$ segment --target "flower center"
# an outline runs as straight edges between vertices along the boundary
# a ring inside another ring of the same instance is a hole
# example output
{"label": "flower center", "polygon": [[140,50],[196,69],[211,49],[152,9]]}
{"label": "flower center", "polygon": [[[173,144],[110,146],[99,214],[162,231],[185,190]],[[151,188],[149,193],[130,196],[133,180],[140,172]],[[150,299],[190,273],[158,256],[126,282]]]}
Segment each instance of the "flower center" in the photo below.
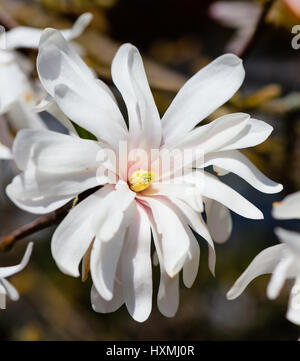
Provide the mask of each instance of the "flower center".
{"label": "flower center", "polygon": [[150,172],[140,169],[131,174],[128,179],[128,182],[131,190],[135,192],[140,192],[144,190],[149,187],[152,181],[155,177],[155,173],[154,172]]}

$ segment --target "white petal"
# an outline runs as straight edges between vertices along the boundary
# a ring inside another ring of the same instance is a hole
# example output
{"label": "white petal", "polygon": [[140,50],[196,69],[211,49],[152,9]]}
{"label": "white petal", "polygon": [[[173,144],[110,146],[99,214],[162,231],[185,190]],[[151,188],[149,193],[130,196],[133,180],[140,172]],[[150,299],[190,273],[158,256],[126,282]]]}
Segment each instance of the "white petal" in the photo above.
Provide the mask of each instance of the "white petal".
{"label": "white petal", "polygon": [[91,21],[93,17],[92,13],[90,13],[86,12],[78,17],[74,24],[73,24],[72,28],[63,30],[60,30],[60,31],[66,40],[72,40],[80,36],[84,31]]}
{"label": "white petal", "polygon": [[277,183],[273,181],[267,177],[261,172],[240,152],[235,150],[229,151],[224,151],[212,153],[208,154],[205,158],[205,167],[211,165],[217,166],[222,168],[228,171],[236,174],[242,178],[251,185],[255,188],[262,192],[267,193],[275,193],[279,192],[283,189],[282,185]]}
{"label": "white petal", "polygon": [[0,278],[0,310],[2,309],[6,309],[6,290],[4,286],[3,286],[1,282],[2,281]]}
{"label": "white petal", "polygon": [[8,148],[2,144],[0,142],[0,159],[10,159],[12,158],[12,154],[9,148]]}
{"label": "white petal", "polygon": [[106,300],[101,297],[97,291],[94,285],[92,286],[91,293],[91,299],[92,307],[95,312],[104,313],[108,313],[113,312],[120,308],[124,302],[123,294],[123,290],[122,286],[119,282],[115,282],[114,289],[114,294],[113,298],[109,301]]}
{"label": "white petal", "polygon": [[37,112],[37,113],[41,112],[46,111],[52,115],[55,118],[64,126],[74,135],[78,135],[75,128],[72,123],[65,115],[60,109],[57,105],[54,98],[53,98],[49,95],[48,95],[43,99],[42,98],[41,102],[32,108],[32,112]]}
{"label": "white petal", "polygon": [[101,199],[101,203],[98,210],[95,214],[93,218],[93,227],[97,236],[100,240],[104,242],[109,241],[113,237],[120,227],[122,223],[126,227],[128,226],[134,213],[134,209],[132,208],[135,204],[134,200],[135,198],[135,193],[131,191],[126,183],[121,181],[116,185],[116,189],[106,195]]}
{"label": "white petal", "polygon": [[232,230],[232,220],[230,212],[227,208],[220,203],[216,201],[209,199],[204,198],[205,206],[205,210],[207,218],[207,226],[210,234],[213,240],[217,243],[223,243],[227,241],[231,234]]}
{"label": "white petal", "polygon": [[[214,276],[215,270],[215,253],[214,244],[208,229],[201,215],[202,214],[197,213],[188,205],[184,202],[179,199],[173,197],[168,199],[179,208],[178,209],[177,212],[180,212],[184,218],[184,221],[197,233],[207,241],[209,249],[209,268]],[[187,233],[189,234],[190,244],[189,251],[187,259],[189,258],[193,261],[196,268],[197,259],[200,255],[200,248],[198,252],[197,247],[194,243],[194,236],[190,232],[189,228],[187,226]],[[194,258],[191,254],[191,248],[195,251]],[[191,287],[190,285],[186,287]],[[199,255],[196,254],[199,253]],[[185,261],[188,262],[188,260]]]}
{"label": "white petal", "polygon": [[295,323],[296,325],[300,325],[300,278],[298,277],[291,291],[288,308],[287,316],[286,316],[289,321]]}
{"label": "white petal", "polygon": [[231,140],[220,149],[222,150],[239,149],[256,146],[264,141],[268,138],[274,128],[265,122],[252,118],[250,118],[247,125],[236,137]]}
{"label": "white petal", "polygon": [[5,289],[7,296],[13,301],[17,301],[19,298],[19,294],[15,287],[9,282],[5,279],[0,279],[0,285],[1,287],[1,282]]}
{"label": "white petal", "polygon": [[146,150],[157,149],[160,147],[162,130],[160,117],[157,109],[148,83],[143,64],[142,59],[136,47],[130,44],[125,44],[120,47],[113,60],[111,69],[113,81],[121,93],[127,107],[129,122],[130,141],[132,146],[136,148],[140,147]]}
{"label": "white petal", "polygon": [[183,184],[185,183],[179,184],[165,184],[158,182],[153,182],[150,187],[149,187],[141,193],[144,196],[157,196],[161,195],[174,198],[174,197],[182,200],[186,203],[196,211],[199,212],[203,211],[203,204],[201,196],[196,190],[194,185],[189,183]]}
{"label": "white petal", "polygon": [[7,112],[21,96],[25,89],[24,84],[27,84],[27,80],[25,75],[16,63],[9,63],[7,64],[0,64],[0,90],[1,88],[0,97],[0,114]]}
{"label": "white petal", "polygon": [[116,148],[117,148],[119,140],[125,140],[127,137],[127,131],[126,126],[117,104],[108,87],[103,82],[99,86],[100,80],[96,81],[93,74],[87,66],[73,50],[59,32],[52,29],[46,29],[42,35],[37,62],[37,67],[40,79],[44,87],[52,97],[54,97],[58,105],[65,115],[79,125],[88,130],[99,139],[103,139]]}
{"label": "white petal", "polygon": [[[30,191],[35,191],[39,188],[35,180],[35,175],[30,172],[27,172],[15,177],[11,183],[6,187],[6,193],[9,199],[21,209],[28,212],[35,214],[45,214],[53,211],[63,206],[74,198],[77,192],[71,195],[63,195],[65,194],[58,195],[52,192],[51,194],[46,196],[40,195],[34,196]],[[53,182],[50,178],[46,178],[49,183],[43,182],[45,189],[50,186],[53,186]],[[29,187],[25,188],[25,183]],[[56,182],[58,177],[55,177]],[[47,189],[52,190],[51,187]],[[28,192],[28,195],[25,194]]]}
{"label": "white petal", "polygon": [[285,197],[283,201],[274,204],[273,211],[272,210],[273,217],[280,219],[300,219],[300,191],[299,191]]}
{"label": "white petal", "polygon": [[70,136],[47,130],[35,130],[25,129],[18,133],[13,146],[14,157],[19,169],[26,170],[30,162],[41,171],[46,171],[50,173],[63,173],[74,172],[91,168],[95,170],[99,165],[97,162],[97,154],[101,149],[100,143],[93,141]]}
{"label": "white petal", "polygon": [[293,258],[289,256],[285,257],[283,257],[275,268],[272,274],[271,279],[268,285],[267,290],[267,295],[269,299],[273,299],[277,298],[282,288],[285,281],[288,277],[289,270],[292,264],[293,260]]}
{"label": "white petal", "polygon": [[160,268],[160,282],[157,300],[158,309],[159,309],[161,313],[167,317],[174,317],[178,309],[179,303],[179,274],[177,274],[173,277],[170,277],[167,273],[164,266],[163,252],[162,239],[162,235],[158,233],[157,227],[153,218],[153,216],[150,210],[147,210],[148,218],[150,222],[154,241],[157,254],[159,260]]}
{"label": "white petal", "polygon": [[26,251],[22,259],[21,263],[15,266],[5,267],[0,267],[0,278],[6,278],[11,276],[21,271],[27,266],[28,262],[29,262],[33,247],[33,242],[30,242],[27,246]]}
{"label": "white petal", "polygon": [[157,301],[158,309],[164,316],[169,317],[174,317],[178,309],[179,305],[179,276],[178,274],[172,278],[164,271],[161,275],[159,288]]}
{"label": "white petal", "polygon": [[217,178],[210,174],[205,172],[204,175],[204,182],[202,192],[203,196],[213,199],[221,203],[233,211],[242,216],[247,218],[254,219],[263,219],[263,215],[261,211],[252,204],[238,193],[228,186],[217,179]]}
{"label": "white petal", "polygon": [[281,242],[287,244],[290,249],[291,249],[293,254],[300,257],[300,233],[298,232],[290,231],[280,228],[275,228],[274,232]]}
{"label": "white petal", "polygon": [[161,197],[138,197],[140,198],[148,203],[151,209],[158,233],[162,236],[162,257],[165,269],[170,277],[174,277],[181,269],[184,263],[189,247],[190,241],[185,229],[180,218],[171,204]]}
{"label": "white petal", "polygon": [[[35,28],[22,26],[19,26],[7,32],[6,33],[6,49],[25,48],[37,48],[39,44],[40,38],[42,34],[43,30]],[[67,39],[65,40],[71,40],[79,36],[89,24],[92,18],[92,14],[88,13],[84,13],[78,18],[71,29],[61,30],[62,35]]]}
{"label": "white petal", "polygon": [[23,130],[19,132],[14,144],[14,157],[19,168],[26,171],[15,178],[6,190],[9,197],[12,201],[22,208],[34,213],[46,213],[61,206],[66,203],[76,195],[85,190],[101,184],[100,178],[96,177],[100,162],[97,162],[97,155],[101,148],[97,142],[85,140],[79,138],[48,131]]}
{"label": "white petal", "polygon": [[230,300],[237,298],[245,289],[252,280],[257,277],[263,274],[272,273],[282,258],[283,254],[286,249],[285,245],[280,244],[268,248],[264,250],[256,256],[248,267],[235,283],[225,297]]}
{"label": "white petal", "polygon": [[9,123],[13,130],[17,132],[18,130],[28,128],[37,129],[41,129],[46,130],[47,128],[40,116],[32,112],[30,106],[23,99],[19,99],[18,101],[14,103],[14,106],[10,108],[7,112],[7,116],[9,120]]}
{"label": "white petal", "polygon": [[104,242],[97,238],[95,239],[91,253],[91,259],[90,263],[92,280],[97,291],[104,300],[109,301],[113,300],[114,292],[115,277],[116,275],[117,267],[123,246],[125,234],[127,230],[126,227],[120,227],[120,228],[109,242]]}
{"label": "white petal", "polygon": [[150,316],[152,305],[152,274],[151,257],[150,253],[151,249],[151,236],[150,225],[146,214],[141,207],[137,207],[137,211],[125,237],[125,242],[121,257],[122,267],[122,282],[123,286],[125,303],[129,312],[134,319],[139,322],[143,322]]}
{"label": "white petal", "polygon": [[181,149],[197,149],[202,150],[203,154],[219,150],[228,142],[235,138],[246,127],[250,117],[248,114],[242,113],[231,113],[223,116],[205,125],[199,127],[191,131],[177,143],[175,147]]}
{"label": "white petal", "polygon": [[191,288],[197,276],[199,267],[200,257],[200,248],[198,243],[194,235],[188,226],[187,225],[186,230],[189,235],[190,240],[190,244],[186,260],[183,266],[183,281],[186,287]]}
{"label": "white petal", "polygon": [[78,267],[80,262],[90,245],[95,235],[92,225],[92,219],[94,215],[101,206],[101,198],[103,194],[111,192],[113,188],[112,186],[104,186],[103,188],[88,197],[71,210],[57,228],[52,238],[51,247],[52,255],[58,266],[61,271],[71,276],[78,277],[79,273]]}
{"label": "white petal", "polygon": [[241,59],[232,54],[226,54],[216,59],[197,73],[182,87],[166,112],[162,120],[164,143],[169,144],[178,140],[185,136],[198,123],[231,98],[240,87],[243,81],[245,74]]}

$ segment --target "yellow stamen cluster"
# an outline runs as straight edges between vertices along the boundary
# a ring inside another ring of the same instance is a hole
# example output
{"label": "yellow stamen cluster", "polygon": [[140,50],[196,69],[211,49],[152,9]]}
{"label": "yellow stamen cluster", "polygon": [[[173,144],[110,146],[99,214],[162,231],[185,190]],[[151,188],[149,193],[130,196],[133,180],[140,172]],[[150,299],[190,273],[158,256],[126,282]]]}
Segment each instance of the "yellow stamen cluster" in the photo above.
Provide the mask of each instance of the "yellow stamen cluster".
{"label": "yellow stamen cluster", "polygon": [[154,172],[150,172],[140,169],[131,174],[128,179],[128,182],[131,190],[135,192],[140,192],[148,188],[155,177],[155,173]]}

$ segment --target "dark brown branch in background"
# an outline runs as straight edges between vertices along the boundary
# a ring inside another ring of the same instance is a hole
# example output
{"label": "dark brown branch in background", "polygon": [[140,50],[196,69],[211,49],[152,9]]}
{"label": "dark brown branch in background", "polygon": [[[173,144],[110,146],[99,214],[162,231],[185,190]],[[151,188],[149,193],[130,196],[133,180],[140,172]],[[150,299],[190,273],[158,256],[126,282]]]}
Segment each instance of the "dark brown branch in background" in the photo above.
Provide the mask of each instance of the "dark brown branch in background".
{"label": "dark brown branch in background", "polygon": [[[75,202],[72,200],[62,207],[56,210],[45,216],[39,218],[31,223],[24,226],[14,231],[10,234],[6,236],[0,237],[0,250],[1,252],[9,250],[16,242],[23,239],[28,236],[58,223],[63,220],[63,219],[73,207]],[[95,187],[84,192],[78,195],[78,199],[76,199],[76,205],[96,191],[100,187]]]}
{"label": "dark brown branch in background", "polygon": [[258,42],[262,32],[265,27],[265,20],[268,13],[274,2],[274,0],[266,0],[263,6],[263,10],[257,23],[256,29],[252,36],[243,50],[239,55],[244,61],[249,55],[252,51],[256,44]]}
{"label": "dark brown branch in background", "polygon": [[18,26],[19,25],[15,20],[5,13],[1,12],[0,13],[0,25],[4,26],[7,29],[5,30],[9,30]]}

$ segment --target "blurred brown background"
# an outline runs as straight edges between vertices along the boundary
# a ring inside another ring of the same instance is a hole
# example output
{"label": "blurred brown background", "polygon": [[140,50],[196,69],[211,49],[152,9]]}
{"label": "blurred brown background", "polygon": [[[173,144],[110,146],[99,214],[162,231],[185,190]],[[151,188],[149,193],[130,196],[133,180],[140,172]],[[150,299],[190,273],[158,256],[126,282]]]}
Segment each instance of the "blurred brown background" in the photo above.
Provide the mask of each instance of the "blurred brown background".
{"label": "blurred brown background", "polygon": [[[53,229],[49,229],[22,241],[7,254],[0,254],[0,265],[10,265],[20,261],[27,241],[34,240],[35,246],[32,259],[28,267],[20,274],[10,279],[21,293],[20,302],[8,302],[7,310],[0,312],[0,340],[267,340],[297,340],[300,329],[285,319],[289,288],[287,284],[279,298],[272,302],[266,299],[267,276],[261,277],[251,284],[244,294],[235,301],[227,301],[224,296],[235,280],[260,250],[278,242],[272,230],[278,224],[291,228],[300,228],[298,222],[278,222],[272,219],[270,213],[273,202],[300,188],[300,50],[294,50],[291,45],[291,27],[300,20],[281,0],[276,0],[258,37],[245,58],[246,79],[239,93],[227,104],[210,117],[207,121],[227,112],[244,111],[271,124],[275,128],[269,140],[257,147],[247,150],[246,154],[265,174],[284,185],[285,189],[281,194],[273,195],[261,194],[235,175],[224,176],[224,181],[243,194],[265,213],[265,221],[247,220],[233,214],[233,234],[226,244],[216,246],[217,254],[216,278],[211,277],[207,265],[207,249],[204,241],[200,240],[202,261],[196,282],[191,289],[181,288],[181,298],[179,310],[175,318],[167,319],[158,312],[154,297],[152,314],[146,323],[140,324],[132,320],[124,307],[115,313],[106,315],[98,314],[91,309],[89,296],[91,281],[82,282],[62,274],[57,268],[50,254],[50,242]],[[20,24],[43,28],[48,27],[63,28],[71,25],[79,14],[90,10],[94,15],[94,21],[77,41],[85,48],[84,60],[96,70],[99,76],[111,85],[109,69],[112,58],[120,43],[131,42],[139,48],[145,60],[147,74],[159,109],[162,114],[178,90],[186,80],[209,61],[225,52],[237,30],[220,24],[210,6],[215,2],[206,0],[130,0],[38,0],[34,1],[0,0],[0,18],[5,15],[6,26]],[[4,191],[14,172],[13,165],[1,164],[0,223],[0,233],[4,234],[35,218],[16,209],[6,198]],[[37,52],[23,49],[24,54],[34,60]],[[248,20],[248,13],[237,13],[244,25]],[[157,293],[159,270],[155,269],[155,296]],[[257,1],[257,6],[263,5],[264,1]],[[33,71],[32,78],[37,76]]]}

